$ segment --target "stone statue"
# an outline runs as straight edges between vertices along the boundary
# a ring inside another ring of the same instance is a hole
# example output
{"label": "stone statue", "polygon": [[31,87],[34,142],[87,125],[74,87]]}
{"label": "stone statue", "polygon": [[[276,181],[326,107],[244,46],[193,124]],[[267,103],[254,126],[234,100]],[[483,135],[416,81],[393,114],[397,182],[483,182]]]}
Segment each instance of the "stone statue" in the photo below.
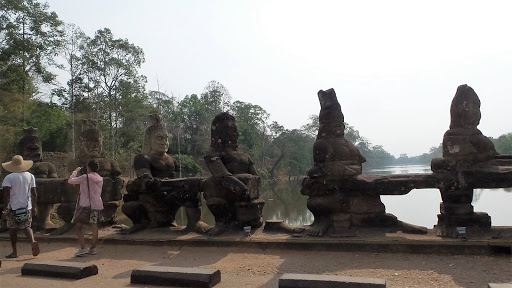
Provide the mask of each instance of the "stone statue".
{"label": "stone statue", "polygon": [[309,196],[307,204],[308,208],[314,216],[314,221],[306,233],[311,236],[323,236],[332,225],[332,216],[342,211],[342,191],[336,188],[330,189],[320,184],[323,180],[345,178],[353,177],[362,173],[362,165],[366,160],[355,146],[344,137],[344,116],[333,88],[326,91],[320,90],[318,96],[321,108],[319,116],[319,130],[313,148],[314,167],[307,171],[307,176],[303,183],[302,193]]}
{"label": "stone statue", "polygon": [[[38,129],[33,127],[23,128],[24,136],[19,142],[18,145],[19,154],[26,160],[32,160],[34,164],[29,171],[31,173],[35,176],[36,180],[43,178],[58,178],[55,166],[51,163],[47,162],[43,162],[41,141],[38,136]],[[38,203],[39,215],[34,218],[33,225],[34,230],[48,230],[58,228],[50,220],[50,214],[54,208],[55,205],[51,203],[43,203],[46,198],[44,197],[39,197]]]}
{"label": "stone statue", "polygon": [[19,141],[18,145],[18,149],[20,154],[24,159],[28,160],[32,160],[34,164],[29,171],[31,173],[37,178],[56,178],[58,177],[55,166],[51,163],[47,162],[43,162],[42,153],[42,148],[41,141],[38,136],[38,129],[33,127],[23,128],[24,135],[23,138]]}
{"label": "stone statue", "polygon": [[87,164],[91,159],[97,160],[99,164],[99,169],[98,174],[103,177],[107,177],[113,179],[118,178],[121,174],[120,167],[116,161],[105,157],[105,154],[103,150],[103,136],[101,132],[97,127],[97,120],[85,119],[82,122],[82,130],[77,140],[77,146],[76,159],[71,160],[67,165],[67,169],[70,174],[76,167],[81,167]]}
{"label": "stone statue", "polygon": [[[452,101],[450,111],[451,121],[450,126],[443,136],[443,158],[432,159],[431,168],[435,175],[452,175],[455,181],[444,181],[440,187],[442,200],[441,207],[441,212],[438,216],[438,223],[436,227],[440,236],[457,236],[456,227],[467,227],[467,234],[483,233],[491,228],[491,217],[485,212],[474,212],[472,204],[474,186],[481,187],[482,183],[476,183],[479,174],[485,174],[489,178],[484,182],[492,182],[491,177],[500,170],[498,160],[499,156],[491,140],[484,136],[477,127],[481,119],[480,100],[474,90],[469,85],[459,85]],[[475,177],[468,177],[469,173]]]}
{"label": "stone statue", "polygon": [[184,205],[187,218],[187,225],[186,230],[192,230],[199,233],[206,233],[211,227],[201,221],[201,209],[200,192],[202,181],[199,179],[189,178],[182,180],[195,189],[180,191],[173,189],[165,193],[161,187],[166,185],[168,179],[175,179],[175,172],[179,172],[179,165],[175,159],[166,153],[169,145],[169,139],[166,127],[162,120],[160,115],[149,115],[148,124],[145,134],[142,152],[134,157],[134,167],[137,177],[127,183],[127,193],[124,197],[124,203],[121,210],[133,223],[132,227],[121,232],[126,234],[149,228],[176,226],[175,217],[177,210]]}
{"label": "stone statue", "polygon": [[[117,223],[117,218],[116,211],[120,204],[122,197],[121,191],[124,185],[124,181],[120,178],[121,172],[119,165],[115,160],[106,158],[103,149],[103,136],[101,132],[97,127],[97,120],[84,119],[82,122],[82,130],[77,140],[77,149],[76,158],[69,161],[67,165],[67,169],[69,173],[78,167],[83,167],[92,159],[98,161],[99,165],[98,174],[103,177],[102,199],[104,203],[104,208],[103,212],[104,222],[100,225],[111,225]],[[72,194],[77,195],[75,191],[67,191],[67,198],[68,202],[61,204],[57,209],[57,214],[66,223],[51,234],[61,235],[75,226],[71,222],[75,208],[75,197],[71,197]]]}
{"label": "stone statue", "polygon": [[451,118],[450,129],[446,131],[443,137],[443,157],[445,160],[445,169],[450,170],[471,167],[477,165],[482,166],[489,165],[488,161],[494,160],[497,153],[491,140],[486,137],[482,133],[477,127],[481,119],[480,104],[479,98],[473,89],[467,85],[459,86],[451,104],[450,113]]}
{"label": "stone statue", "polygon": [[205,162],[212,175],[206,181],[203,189],[206,202],[215,219],[215,226],[208,235],[215,236],[234,226],[241,227],[249,226],[256,228],[262,226],[262,211],[265,201],[259,198],[259,178],[253,162],[249,155],[238,150],[238,133],[234,117],[226,112],[217,115],[212,122],[211,131],[211,147],[208,153],[204,156]]}

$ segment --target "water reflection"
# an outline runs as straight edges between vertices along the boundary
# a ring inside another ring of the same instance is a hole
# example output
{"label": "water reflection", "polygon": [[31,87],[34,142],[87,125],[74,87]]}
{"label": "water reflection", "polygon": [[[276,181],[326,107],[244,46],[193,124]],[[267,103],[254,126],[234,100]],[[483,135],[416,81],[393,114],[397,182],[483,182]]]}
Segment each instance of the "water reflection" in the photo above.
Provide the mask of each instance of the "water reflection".
{"label": "water reflection", "polygon": [[[284,180],[275,184],[263,183],[260,189],[260,195],[266,202],[263,212],[264,220],[280,219],[291,225],[304,225],[313,223],[313,216],[307,208],[306,203],[307,197],[300,194],[301,179],[290,181]],[[381,196],[382,200],[386,207],[386,211],[395,215],[402,221],[431,228],[437,223],[437,216],[441,199],[439,189],[420,189],[411,191],[408,195],[396,196]],[[512,188],[504,189],[475,189],[473,204],[476,211],[487,212],[491,217],[493,226],[512,226],[510,207],[512,207]],[[422,165],[403,165],[401,166],[390,166],[377,169],[364,170],[364,174],[396,174],[431,173],[430,166]],[[210,225],[214,225],[214,218],[203,200],[202,208],[204,221]],[[186,217],[183,210],[179,210],[176,221],[181,225],[186,225]]]}
{"label": "water reflection", "polygon": [[[382,200],[386,207],[386,211],[393,214],[403,221],[431,228],[437,223],[437,216],[441,199],[440,194],[438,189],[415,189],[406,195],[400,196],[381,196]],[[512,207],[512,188],[506,188],[502,189],[475,189],[472,203],[476,212],[480,211],[486,212],[490,215],[493,226],[512,226],[510,207]],[[403,165],[401,166],[392,166],[364,171],[367,174],[398,174],[421,173],[431,173],[430,166],[424,165]]]}

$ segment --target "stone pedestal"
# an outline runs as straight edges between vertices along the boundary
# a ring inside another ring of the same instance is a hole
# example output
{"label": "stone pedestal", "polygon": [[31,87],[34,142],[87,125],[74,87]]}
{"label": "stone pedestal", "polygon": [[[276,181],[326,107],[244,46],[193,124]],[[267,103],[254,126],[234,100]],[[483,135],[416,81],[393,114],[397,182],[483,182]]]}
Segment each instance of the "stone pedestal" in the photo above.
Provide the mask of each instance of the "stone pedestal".
{"label": "stone pedestal", "polygon": [[476,213],[460,214],[438,214],[438,222],[436,226],[438,236],[447,237],[458,238],[463,236],[457,231],[457,227],[466,227],[466,236],[478,236],[482,235],[491,231],[491,217],[487,213],[483,212],[474,212]]}
{"label": "stone pedestal", "polygon": [[263,223],[262,216],[262,212],[265,201],[262,199],[257,199],[251,202],[239,202],[235,203],[236,211],[236,221],[241,227],[248,226],[255,228],[261,227]]}

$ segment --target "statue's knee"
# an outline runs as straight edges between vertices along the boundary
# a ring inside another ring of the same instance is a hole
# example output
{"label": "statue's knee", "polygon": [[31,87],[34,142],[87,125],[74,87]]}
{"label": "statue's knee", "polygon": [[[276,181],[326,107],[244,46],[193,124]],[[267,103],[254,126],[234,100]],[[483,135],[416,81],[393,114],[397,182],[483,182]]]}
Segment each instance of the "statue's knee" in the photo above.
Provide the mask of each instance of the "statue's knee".
{"label": "statue's knee", "polygon": [[139,203],[134,201],[132,202],[124,203],[121,208],[121,210],[123,213],[129,217],[136,214],[140,213],[141,210],[143,210],[143,206]]}
{"label": "statue's knee", "polygon": [[329,196],[320,196],[318,197],[310,197],[307,201],[307,206],[310,211],[314,214],[320,213],[321,214],[325,214],[334,213],[339,208],[338,199],[335,198],[337,197]]}

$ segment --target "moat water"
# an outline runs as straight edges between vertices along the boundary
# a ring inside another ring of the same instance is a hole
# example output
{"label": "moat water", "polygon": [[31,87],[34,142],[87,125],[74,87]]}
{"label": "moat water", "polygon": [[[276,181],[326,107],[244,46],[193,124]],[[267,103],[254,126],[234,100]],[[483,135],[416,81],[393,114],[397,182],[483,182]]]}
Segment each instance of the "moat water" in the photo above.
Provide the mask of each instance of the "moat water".
{"label": "moat water", "polygon": [[[285,180],[275,183],[262,183],[260,190],[260,197],[266,201],[263,212],[264,220],[280,219],[291,225],[305,225],[313,223],[313,216],[306,206],[307,197],[300,193],[301,179],[296,179],[291,181]],[[393,214],[400,220],[413,224],[432,228],[437,222],[437,216],[441,199],[439,189],[415,189],[405,195],[397,196],[380,196],[386,207],[386,212]],[[473,200],[474,212],[487,212],[491,216],[492,226],[512,226],[512,188],[504,189],[475,189]],[[404,165],[400,166],[391,166],[363,171],[366,174],[399,174],[422,173],[431,173],[430,166],[422,165]],[[202,210],[203,214],[203,221],[211,225],[215,223],[213,216],[203,202]],[[181,225],[186,225],[186,217],[181,209],[177,214],[177,222]]]}

